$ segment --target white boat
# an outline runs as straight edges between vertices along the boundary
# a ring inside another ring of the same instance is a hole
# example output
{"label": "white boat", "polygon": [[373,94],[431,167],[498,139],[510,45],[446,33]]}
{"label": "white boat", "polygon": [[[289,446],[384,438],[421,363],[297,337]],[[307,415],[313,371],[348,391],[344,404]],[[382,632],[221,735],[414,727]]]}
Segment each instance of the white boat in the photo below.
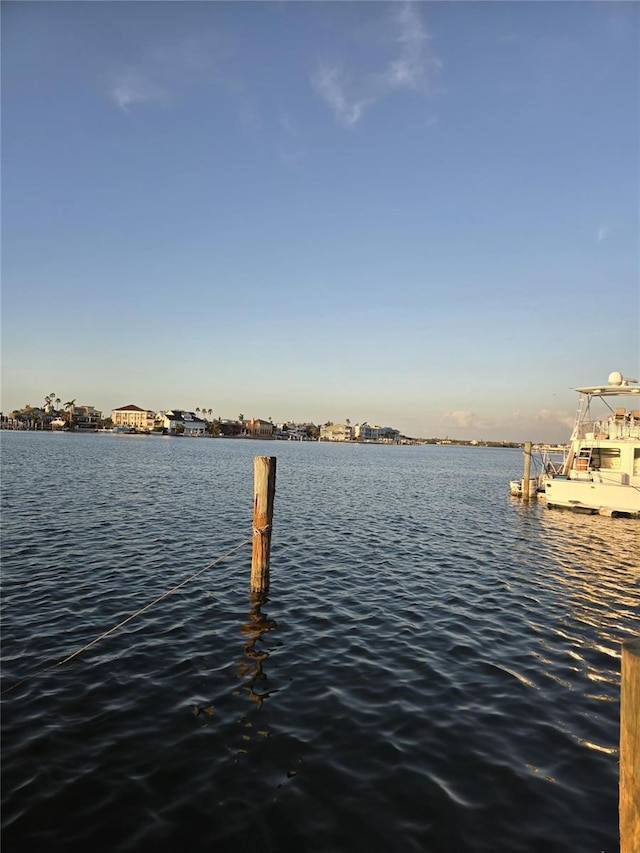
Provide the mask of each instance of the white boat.
{"label": "white boat", "polygon": [[637,380],[623,377],[618,371],[610,373],[606,384],[575,389],[579,396],[576,417],[567,453],[561,472],[550,472],[544,479],[544,492],[548,507],[565,508],[580,512],[617,516],[640,518],[640,386]]}

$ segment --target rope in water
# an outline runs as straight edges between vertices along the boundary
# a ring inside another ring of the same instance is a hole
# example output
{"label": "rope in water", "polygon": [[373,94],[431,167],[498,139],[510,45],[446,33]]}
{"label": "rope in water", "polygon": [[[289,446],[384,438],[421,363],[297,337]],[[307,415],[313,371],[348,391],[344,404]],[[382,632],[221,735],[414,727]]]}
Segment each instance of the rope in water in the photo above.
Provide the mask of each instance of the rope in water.
{"label": "rope in water", "polygon": [[[30,677],[32,678],[61,666],[70,661],[118,630],[138,616],[168,597],[199,576],[233,554],[252,541],[252,537],[237,545],[227,552],[176,585],[133,613],[117,624],[61,660],[39,670]],[[24,683],[29,679],[23,679],[0,691],[1,694],[8,693]],[[254,533],[264,533],[266,528],[254,529]]]}

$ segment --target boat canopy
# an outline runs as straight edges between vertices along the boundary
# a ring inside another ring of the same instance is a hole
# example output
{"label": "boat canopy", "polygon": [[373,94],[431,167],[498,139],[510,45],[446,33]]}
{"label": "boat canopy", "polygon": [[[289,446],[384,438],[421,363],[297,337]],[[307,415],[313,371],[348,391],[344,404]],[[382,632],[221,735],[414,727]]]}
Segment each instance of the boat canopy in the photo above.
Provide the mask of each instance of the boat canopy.
{"label": "boat canopy", "polygon": [[593,396],[605,396],[640,395],[640,387],[638,384],[638,380],[625,377],[618,371],[614,371],[609,375],[607,383],[602,385],[584,387],[575,389],[578,393]]}
{"label": "boat canopy", "polygon": [[599,386],[585,387],[574,389],[579,393],[594,396],[620,396],[632,394],[640,396],[640,386],[620,385],[601,385]]}

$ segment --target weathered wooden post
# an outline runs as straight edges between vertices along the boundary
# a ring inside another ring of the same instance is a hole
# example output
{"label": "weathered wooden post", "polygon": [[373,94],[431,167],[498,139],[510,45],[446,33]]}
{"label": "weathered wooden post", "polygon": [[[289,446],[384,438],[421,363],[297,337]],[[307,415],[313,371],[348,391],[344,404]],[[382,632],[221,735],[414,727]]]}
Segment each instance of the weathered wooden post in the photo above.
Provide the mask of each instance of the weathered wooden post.
{"label": "weathered wooden post", "polygon": [[529,500],[530,496],[530,479],[532,441],[526,441],[524,447],[524,471],[522,491],[522,496],[524,500]]}
{"label": "weathered wooden post", "polygon": [[276,478],[276,457],[254,457],[254,503],[251,580],[251,591],[255,593],[267,592],[269,585],[269,573],[271,538]]}
{"label": "weathered wooden post", "polygon": [[619,828],[620,832],[620,853],[638,853],[640,849],[640,638],[622,643],[621,674],[620,724]]}

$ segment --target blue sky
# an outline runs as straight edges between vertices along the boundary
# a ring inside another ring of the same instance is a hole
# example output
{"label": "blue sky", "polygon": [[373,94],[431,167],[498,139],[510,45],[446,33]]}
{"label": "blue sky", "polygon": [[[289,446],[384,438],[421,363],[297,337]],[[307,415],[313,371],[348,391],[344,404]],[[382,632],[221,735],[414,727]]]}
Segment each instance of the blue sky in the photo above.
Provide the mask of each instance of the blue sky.
{"label": "blue sky", "polygon": [[640,379],[639,188],[639,5],[635,3],[427,3],[9,2],[2,5],[2,411],[42,401],[48,392],[108,411],[131,402],[150,409],[207,407],[221,417],[254,416],[278,420],[371,422],[395,427],[410,435],[519,440],[564,440],[576,405],[575,386],[602,382],[613,369]]}

